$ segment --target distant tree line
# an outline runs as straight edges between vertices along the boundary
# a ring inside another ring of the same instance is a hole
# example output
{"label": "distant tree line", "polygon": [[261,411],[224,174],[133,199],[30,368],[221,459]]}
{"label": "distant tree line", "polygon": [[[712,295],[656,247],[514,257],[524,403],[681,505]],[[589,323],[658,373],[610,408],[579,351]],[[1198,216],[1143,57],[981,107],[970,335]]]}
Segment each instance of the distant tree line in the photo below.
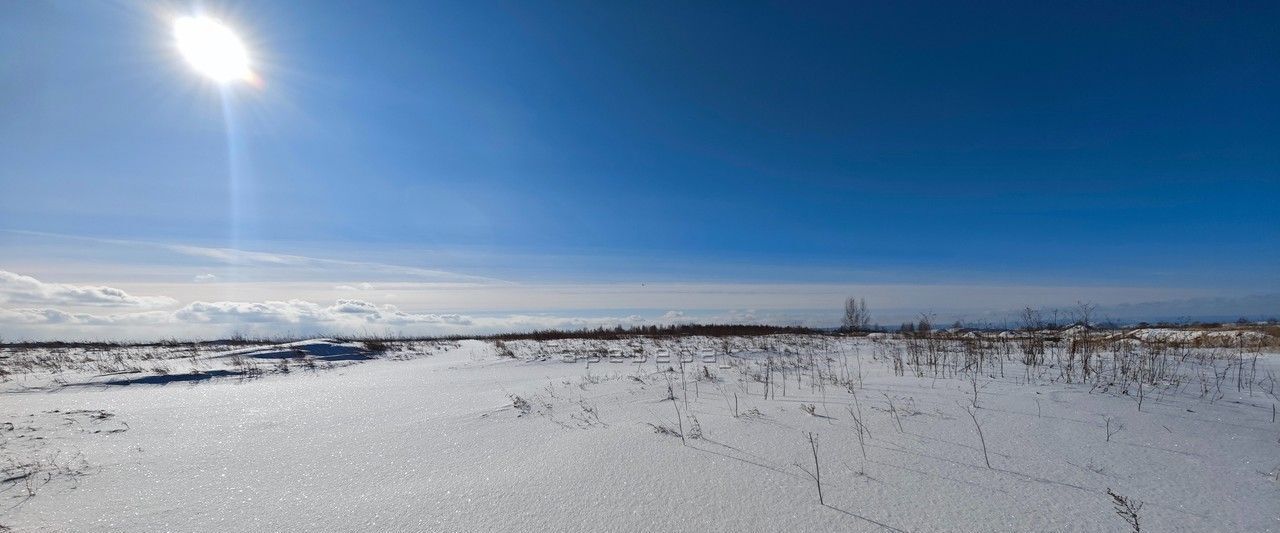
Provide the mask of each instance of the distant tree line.
{"label": "distant tree line", "polygon": [[757,336],[783,334],[816,334],[824,332],[817,329],[798,326],[749,325],[740,324],[677,324],[673,325],[646,325],[587,328],[571,330],[548,329],[517,333],[502,333],[486,335],[467,335],[432,338],[444,340],[479,339],[504,340],[539,340],[583,339],[606,340],[637,337],[716,336]]}

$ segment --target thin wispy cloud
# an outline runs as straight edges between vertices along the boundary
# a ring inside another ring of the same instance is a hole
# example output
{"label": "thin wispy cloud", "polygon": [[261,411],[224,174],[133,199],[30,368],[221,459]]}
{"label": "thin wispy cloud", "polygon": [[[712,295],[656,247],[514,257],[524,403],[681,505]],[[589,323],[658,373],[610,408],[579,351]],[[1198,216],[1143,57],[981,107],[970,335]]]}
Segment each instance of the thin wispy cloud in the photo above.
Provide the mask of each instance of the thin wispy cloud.
{"label": "thin wispy cloud", "polygon": [[505,283],[498,279],[454,273],[447,271],[381,263],[330,259],[293,255],[258,252],[226,248],[214,248],[183,245],[160,245],[165,248],[179,254],[208,259],[225,264],[234,265],[294,267],[315,270],[340,270],[344,272],[364,272],[377,274],[398,276],[411,279],[426,279],[445,282],[489,283]]}
{"label": "thin wispy cloud", "polygon": [[[237,249],[121,239],[111,239],[24,230],[0,229],[0,232],[56,240],[70,240],[122,247],[139,248],[200,260],[201,264],[239,267],[238,275],[251,277],[259,273],[270,273],[275,276],[287,275],[295,279],[304,279],[309,276],[347,277],[374,276],[405,281],[472,284],[501,284],[509,282],[496,278],[472,275],[443,270],[379,262],[315,257],[304,255],[267,252]],[[201,273],[196,281],[213,281],[209,273]]]}

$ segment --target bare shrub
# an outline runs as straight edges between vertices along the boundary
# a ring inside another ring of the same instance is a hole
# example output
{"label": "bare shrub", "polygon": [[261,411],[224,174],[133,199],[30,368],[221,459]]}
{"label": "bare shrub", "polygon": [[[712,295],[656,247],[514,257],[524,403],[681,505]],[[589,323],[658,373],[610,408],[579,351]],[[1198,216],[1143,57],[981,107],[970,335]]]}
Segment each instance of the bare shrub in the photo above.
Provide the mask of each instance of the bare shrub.
{"label": "bare shrub", "polygon": [[893,399],[884,393],[888,406],[887,410],[896,424],[899,432],[902,433],[903,429],[899,413],[898,406],[894,403]]}
{"label": "bare shrub", "polygon": [[1106,442],[1110,442],[1113,435],[1114,435],[1125,429],[1124,424],[1118,421],[1114,421],[1111,417],[1105,417],[1104,422],[1106,433]]}
{"label": "bare shrub", "polygon": [[989,456],[983,432],[981,426],[976,417],[975,407],[967,406],[963,406],[965,411],[970,417],[974,424],[979,438],[984,458],[985,465],[990,469],[992,468],[989,460]]}
{"label": "bare shrub", "polygon": [[389,351],[390,346],[386,341],[379,339],[374,339],[370,340],[366,340],[362,342],[366,350],[372,353],[379,354]]}
{"label": "bare shrub", "polygon": [[1107,493],[1112,499],[1115,512],[1119,516],[1126,521],[1133,533],[1140,533],[1141,530],[1139,518],[1139,513],[1145,503],[1116,493],[1108,488]]}
{"label": "bare shrub", "polygon": [[572,414],[571,417],[579,422],[582,427],[605,426],[607,425],[601,420],[598,409],[595,404],[591,403],[587,399],[583,398],[574,402],[580,407],[580,412]]}
{"label": "bare shrub", "polygon": [[794,465],[815,481],[820,504],[825,505],[822,488],[820,467],[818,455],[818,442],[817,437],[812,431],[805,434],[811,449],[814,467],[812,471],[797,463]]}
{"label": "bare shrub", "polygon": [[62,450],[57,450],[42,457],[19,459],[12,457],[6,458],[5,463],[0,466],[0,487],[11,486],[20,486],[28,499],[37,495],[38,489],[58,478],[73,480],[87,473],[89,465],[81,453],[64,454]]}
{"label": "bare shrub", "polygon": [[[861,452],[862,460],[862,465],[860,469],[860,473],[865,473],[865,467],[867,459],[866,444],[866,439],[870,437],[869,430],[862,421],[860,404],[856,404],[848,406],[848,410],[854,421],[857,436]],[[857,397],[854,395],[855,402],[857,402]],[[855,405],[857,406],[855,411]]]}
{"label": "bare shrub", "polygon": [[683,439],[683,435],[676,430],[667,426],[649,423],[647,423],[654,431],[655,433],[675,437],[679,437]]}
{"label": "bare shrub", "polygon": [[520,396],[512,394],[510,398],[512,402],[512,406],[519,412],[519,416],[523,416],[531,413],[532,407],[528,400]]}
{"label": "bare shrub", "polygon": [[700,439],[704,435],[699,421],[695,415],[689,414],[688,416],[689,420],[688,437],[692,439]]}
{"label": "bare shrub", "polygon": [[494,340],[493,344],[498,356],[510,358],[516,358],[516,354],[514,352],[506,343],[501,340]]}

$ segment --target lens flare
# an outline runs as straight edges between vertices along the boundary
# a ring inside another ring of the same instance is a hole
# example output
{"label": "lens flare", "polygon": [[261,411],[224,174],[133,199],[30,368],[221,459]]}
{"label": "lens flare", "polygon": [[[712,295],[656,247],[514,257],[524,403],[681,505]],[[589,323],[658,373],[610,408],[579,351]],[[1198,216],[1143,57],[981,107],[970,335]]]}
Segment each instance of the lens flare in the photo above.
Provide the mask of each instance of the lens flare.
{"label": "lens flare", "polygon": [[205,17],[180,17],[174,21],[174,35],[179,51],[189,64],[198,72],[221,84],[237,81],[247,81],[252,79],[249,56],[247,49],[241,40],[232,30],[217,19]]}

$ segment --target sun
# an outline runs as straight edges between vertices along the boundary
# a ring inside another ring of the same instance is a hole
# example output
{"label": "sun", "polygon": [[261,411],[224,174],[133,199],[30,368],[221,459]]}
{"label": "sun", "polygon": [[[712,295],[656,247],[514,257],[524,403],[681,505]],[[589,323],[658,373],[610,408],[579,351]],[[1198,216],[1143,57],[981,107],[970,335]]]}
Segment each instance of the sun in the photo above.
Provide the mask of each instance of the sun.
{"label": "sun", "polygon": [[187,62],[199,73],[208,77],[219,84],[250,80],[252,76],[248,51],[239,37],[227,26],[217,19],[206,17],[193,17],[185,16],[175,19],[173,30],[178,49]]}

